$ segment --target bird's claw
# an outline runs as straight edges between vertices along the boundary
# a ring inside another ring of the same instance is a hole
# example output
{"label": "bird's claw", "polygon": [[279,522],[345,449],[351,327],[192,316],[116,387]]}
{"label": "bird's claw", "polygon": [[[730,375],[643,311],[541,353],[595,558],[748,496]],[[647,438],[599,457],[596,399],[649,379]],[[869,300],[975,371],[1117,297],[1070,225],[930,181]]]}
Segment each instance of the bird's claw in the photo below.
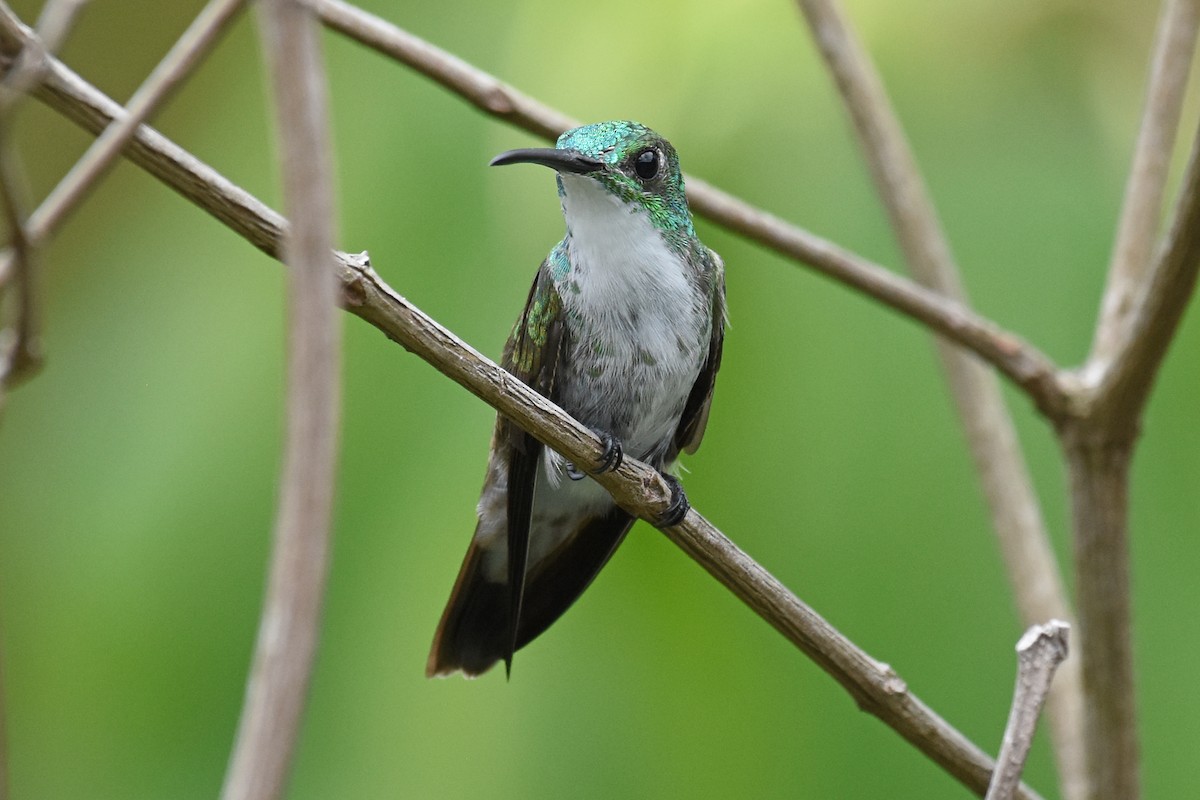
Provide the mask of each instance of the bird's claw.
{"label": "bird's claw", "polygon": [[660,475],[670,488],[671,498],[669,506],[659,517],[656,523],[656,527],[672,527],[682,522],[690,509],[690,504],[679,479],[672,475],[660,472]]}
{"label": "bird's claw", "polygon": [[615,436],[602,432],[596,432],[604,445],[604,449],[600,457],[596,471],[597,474],[614,471],[622,465],[624,456],[622,444]]}
{"label": "bird's claw", "polygon": [[[619,439],[605,432],[595,431],[596,435],[601,439],[604,449],[597,463],[594,473],[599,474],[614,471],[620,467],[623,462],[623,448]],[[566,462],[565,471],[568,477],[574,481],[582,480],[587,474],[580,470],[571,462]]]}

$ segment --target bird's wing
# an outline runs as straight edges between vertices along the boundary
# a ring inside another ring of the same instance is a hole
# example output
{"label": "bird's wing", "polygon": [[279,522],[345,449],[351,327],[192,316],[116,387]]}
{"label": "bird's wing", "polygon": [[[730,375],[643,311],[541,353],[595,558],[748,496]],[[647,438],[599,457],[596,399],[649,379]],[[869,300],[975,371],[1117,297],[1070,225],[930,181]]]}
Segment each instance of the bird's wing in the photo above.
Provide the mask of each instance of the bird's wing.
{"label": "bird's wing", "polygon": [[698,449],[705,431],[711,405],[716,376],[721,361],[725,326],[725,290],[724,265],[719,255],[705,247],[705,256],[713,275],[712,328],[708,354],[686,402],[674,439],[674,448],[692,454]]}

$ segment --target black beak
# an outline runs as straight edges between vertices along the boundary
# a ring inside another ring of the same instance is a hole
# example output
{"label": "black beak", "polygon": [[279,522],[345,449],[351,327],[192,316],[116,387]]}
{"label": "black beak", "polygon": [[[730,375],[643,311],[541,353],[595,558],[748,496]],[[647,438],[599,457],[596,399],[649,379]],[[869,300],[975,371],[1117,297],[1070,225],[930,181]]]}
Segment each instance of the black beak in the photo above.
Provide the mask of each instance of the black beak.
{"label": "black beak", "polygon": [[563,173],[586,174],[601,170],[606,165],[603,161],[589,157],[575,150],[547,148],[534,148],[510,150],[500,154],[490,161],[490,166],[499,166],[517,163],[531,163],[543,165]]}

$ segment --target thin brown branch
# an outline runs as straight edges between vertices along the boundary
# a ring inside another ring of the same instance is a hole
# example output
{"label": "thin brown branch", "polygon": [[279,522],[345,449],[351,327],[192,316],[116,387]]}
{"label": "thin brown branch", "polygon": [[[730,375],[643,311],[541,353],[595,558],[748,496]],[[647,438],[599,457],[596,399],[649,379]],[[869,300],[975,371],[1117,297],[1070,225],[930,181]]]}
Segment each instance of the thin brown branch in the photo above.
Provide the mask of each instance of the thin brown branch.
{"label": "thin brown branch", "polygon": [[1139,795],[1139,764],[1133,656],[1129,542],[1129,484],[1130,464],[1142,412],[1156,376],[1195,287],[1200,266],[1200,138],[1197,134],[1171,226],[1152,270],[1135,303],[1133,315],[1116,344],[1112,363],[1098,385],[1087,417],[1063,427],[1061,435],[1071,481],[1078,616],[1086,706],[1085,741],[1095,800],[1135,800]]}
{"label": "thin brown branch", "polygon": [[[844,687],[863,710],[872,713],[978,795],[985,792],[994,763],[982,751],[909,692],[905,683],[888,665],[876,661],[807,606],[696,511],[690,511],[680,525],[663,531],[672,541]],[[359,316],[514,421],[538,439],[578,465],[599,463],[604,444],[587,428],[456,337],[381,281],[364,255],[342,257],[346,309]],[[643,463],[627,458],[617,471],[592,477],[609,491],[621,508],[652,524],[670,506],[670,492],[656,470]],[[1019,797],[1037,796],[1023,785]]]}
{"label": "thin brown branch", "polygon": [[1128,179],[1090,360],[1090,367],[1084,374],[1093,377],[1105,369],[1114,356],[1122,331],[1134,310],[1134,302],[1152,265],[1169,168],[1200,24],[1200,0],[1166,0],[1162,8],[1153,49],[1145,106]]}
{"label": "thin brown branch", "polygon": [[0,120],[0,212],[8,230],[10,270],[0,280],[0,302],[8,289],[14,290],[13,320],[10,328],[0,328],[0,411],[3,407],[7,391],[36,371],[42,363],[36,315],[37,306],[34,288],[34,248],[28,237],[27,226],[22,209],[21,192],[16,185],[22,173],[12,146],[8,120]]}
{"label": "thin brown branch", "polygon": [[[695,178],[688,178],[689,199],[694,210],[750,239],[811,266],[826,275],[848,285],[921,322],[989,362],[1029,394],[1039,408],[1054,419],[1064,413],[1070,403],[1054,363],[1022,339],[970,311],[833,244],[785,222]],[[423,64],[436,72],[451,89],[459,85],[448,81],[467,82],[474,90],[462,94],[483,108],[523,128],[550,136],[574,122],[511,89],[438,49],[363,11],[332,0],[312,0],[327,23],[406,63]],[[122,113],[70,70],[54,61],[46,82],[38,89],[38,95],[56,109],[90,130],[108,115]],[[130,157],[150,169],[174,170],[168,163],[178,155],[169,148],[156,154],[146,150],[166,147],[164,138],[145,128],[134,140]],[[0,33],[18,41],[25,29],[12,19],[0,14]],[[226,216],[221,219],[233,227],[246,222]],[[221,205],[237,204],[238,198],[226,198]],[[511,109],[503,113],[494,112],[494,108]],[[253,238],[261,248],[260,233]]]}
{"label": "thin brown branch", "polygon": [[[906,260],[919,283],[966,307],[970,306],[955,260],[910,146],[876,68],[836,0],[799,0],[798,4],[842,98],[872,176]],[[937,338],[937,349],[978,475],[1021,620],[1027,625],[1050,618],[1070,619],[1072,614],[1061,574],[1013,424],[994,374],[970,353]],[[1079,659],[1066,663],[1052,692],[1050,719],[1060,780],[1066,798],[1082,798],[1086,793],[1086,772],[1082,747],[1083,708]]]}
{"label": "thin brown branch", "polygon": [[[1065,413],[1068,403],[1054,363],[1028,343],[981,317],[959,302],[942,297],[867,260],[765,212],[692,176],[685,178],[691,210],[781,254],[811,266],[827,276],[852,287],[927,326],[990,363],[1023,389],[1051,420]],[[485,72],[382,19],[340,0],[311,0],[325,23],[330,27],[422,73],[489,114],[536,135],[552,139],[577,121],[531,98]]]}
{"label": "thin brown branch", "polygon": [[35,26],[37,37],[44,47],[46,53],[54,54],[58,52],[73,28],[76,18],[90,0],[48,0],[43,6]]}
{"label": "thin brown branch", "polygon": [[[185,150],[150,127],[139,126],[124,152],[125,156],[186,198],[206,210],[225,225],[271,256],[277,257],[284,218]],[[114,120],[125,118],[124,108],[56,60],[51,60],[43,83],[33,91],[35,96],[89,132],[98,135]],[[13,30],[20,32],[28,29],[4,25],[13,19],[0,14],[0,37]]]}
{"label": "thin brown branch", "polygon": [[1017,643],[1018,673],[1011,708],[995,770],[985,800],[1011,800],[1015,795],[1031,746],[1038,718],[1048,695],[1056,670],[1068,655],[1068,637],[1070,625],[1058,620],[1052,620],[1047,624],[1031,626]]}
{"label": "thin brown branch", "polygon": [[[695,178],[688,178],[688,191],[693,210],[738,233],[810,266],[925,324],[989,362],[1029,394],[1038,407],[1055,419],[1070,405],[1056,366],[1034,347],[959,304],[953,303],[848,251],[785,222]],[[406,63],[422,64],[445,84],[484,109],[521,127],[551,137],[574,122],[532,100],[438,49],[363,11],[334,0],[312,0],[328,24]],[[45,84],[38,89],[39,98],[90,130],[108,113],[117,113],[82,80],[56,62]],[[174,156],[168,152],[146,153],[147,148],[163,147],[163,139],[152,131],[135,136],[131,158],[169,162]],[[8,23],[0,33],[19,40],[23,27],[0,14],[0,24]],[[147,169],[173,169],[165,163],[155,168],[143,162]],[[245,220],[222,218],[234,227]]]}
{"label": "thin brown branch", "polygon": [[126,108],[126,116],[117,121],[97,139],[53,190],[29,220],[30,236],[35,243],[41,241],[61,224],[65,216],[73,210],[97,181],[106,173],[140,125],[151,117],[166,101],[183,80],[187,78],[209,52],[240,10],[247,0],[211,0],[190,25],[132,96]]}
{"label": "thin brown branch", "polygon": [[1132,316],[1115,346],[1112,361],[1095,390],[1093,415],[1097,424],[1105,424],[1113,435],[1128,437],[1135,435],[1139,418],[1167,351],[1194,291],[1200,266],[1200,130],[1195,137],[1170,227],[1157,256],[1152,271],[1139,294]]}
{"label": "thin brown branch", "polygon": [[[108,126],[30,217],[27,227],[30,241],[36,246],[47,240],[108,169],[131,139],[137,136],[138,128],[155,113],[208,54],[247,0],[211,0],[134,93],[127,109],[112,102],[112,110],[121,109],[119,114],[101,115],[77,108],[75,112],[89,114],[92,126],[100,119]],[[8,48],[27,46],[41,47],[37,36],[27,28],[0,1],[0,36]],[[42,66],[43,70],[53,73],[58,62],[51,60]],[[44,96],[48,88],[41,78],[36,90]],[[0,274],[10,265],[6,258],[0,262]],[[59,83],[54,77],[48,77],[49,84]]]}
{"label": "thin brown branch", "polygon": [[965,303],[966,294],[943,230],[913,154],[878,73],[838,3],[833,0],[799,0],[798,4],[808,24],[814,40],[835,82],[859,140],[866,161],[907,262],[919,281],[943,295]]}
{"label": "thin brown branch", "polygon": [[877,265],[872,264],[833,243],[807,233],[695,178],[688,178],[689,203],[694,190],[701,197],[709,218],[750,239],[817,269],[821,273],[876,299],[908,316],[971,351],[992,365],[1028,394],[1038,408],[1051,419],[1057,419],[1069,410],[1070,399],[1060,382],[1057,368],[1048,358],[1018,337],[1001,329],[953,299],[944,298]]}
{"label": "thin brown branch", "polygon": [[[993,764],[989,758],[920,702],[890,670],[844,639],[694,512],[681,525],[666,532],[694,558],[849,689],[856,700],[979,794],[984,793]],[[597,463],[603,444],[586,428],[419,311],[380,281],[363,258],[340,254],[339,263],[345,307],[427,361],[576,463]],[[277,255],[285,219],[156,132],[143,126],[128,147],[128,157],[268,254]],[[38,95],[91,131],[101,131],[109,118],[123,115],[119,106],[56,62]],[[618,471],[597,478],[624,508],[644,519],[654,519],[668,507],[671,495],[654,469],[628,459]],[[1022,786],[1021,798],[1038,797]]]}
{"label": "thin brown branch", "polygon": [[478,68],[383,19],[341,0],[309,0],[325,25],[417,71],[470,102],[478,108],[513,125],[543,138],[554,139],[562,132],[579,124],[576,120],[537,101]]}
{"label": "thin brown branch", "polygon": [[289,280],[287,427],[282,478],[267,592],[235,746],[222,793],[223,800],[273,800],[282,796],[295,749],[316,653],[329,554],[340,403],[339,372],[340,335],[337,315],[338,281],[331,255],[333,240],[333,170],[323,66],[315,17],[299,0],[262,0],[260,23],[275,102],[285,203],[293,223],[283,240]]}
{"label": "thin brown branch", "polygon": [[[36,372],[42,361],[37,335],[37,305],[34,288],[34,246],[30,241],[24,213],[24,192],[19,190],[23,174],[12,146],[10,119],[6,117],[0,120],[0,213],[8,230],[8,247],[11,253],[11,269],[0,281],[0,304],[9,288],[14,292],[11,327],[0,327],[0,409],[4,408],[6,392]],[[8,95],[0,105],[0,116],[7,114],[13,108],[12,95]]]}
{"label": "thin brown branch", "polygon": [[[131,98],[126,116],[112,124],[92,145],[26,222],[19,223],[12,186],[15,169],[7,150],[0,168],[5,213],[10,229],[10,253],[0,260],[0,287],[6,284],[10,275],[18,293],[11,349],[0,372],[0,385],[9,384],[36,369],[41,360],[37,342],[30,260],[33,250],[42,244],[112,165],[140,124],[150,117],[209,50],[246,0],[212,0]],[[8,78],[8,83],[27,88],[39,85],[48,66],[48,56],[66,36],[72,21],[83,4],[74,0],[60,0],[45,5],[37,34],[19,28],[7,7],[3,5],[6,33],[22,41],[21,55]],[[11,109],[6,101],[5,118],[0,124],[0,141],[6,141]]]}
{"label": "thin brown branch", "polygon": [[1072,425],[1063,432],[1062,440],[1070,481],[1080,654],[1082,658],[1085,705],[1084,732],[1092,800],[1136,800],[1139,796],[1139,760],[1133,655],[1129,547],[1129,470],[1133,441],[1113,441],[1081,425]]}
{"label": "thin brown branch", "polygon": [[8,390],[37,371],[42,361],[38,334],[37,307],[34,286],[35,248],[31,238],[25,212],[27,192],[23,184],[23,171],[13,143],[13,129],[16,113],[28,90],[42,81],[48,58],[69,32],[77,7],[71,0],[52,0],[43,7],[38,31],[9,54],[12,64],[0,87],[0,212],[8,232],[9,252],[0,262],[0,313],[4,307],[4,294],[11,289],[14,296],[11,325],[0,329],[0,410],[3,406]]}
{"label": "thin brown branch", "polygon": [[[6,116],[11,114],[12,104],[19,100],[41,81],[49,57],[56,53],[68,35],[78,14],[86,0],[48,0],[43,7],[38,20],[36,30],[23,44],[15,55],[15,62],[5,80],[5,87],[8,93],[4,101]],[[6,3],[0,0],[0,10],[6,16],[14,16]]]}

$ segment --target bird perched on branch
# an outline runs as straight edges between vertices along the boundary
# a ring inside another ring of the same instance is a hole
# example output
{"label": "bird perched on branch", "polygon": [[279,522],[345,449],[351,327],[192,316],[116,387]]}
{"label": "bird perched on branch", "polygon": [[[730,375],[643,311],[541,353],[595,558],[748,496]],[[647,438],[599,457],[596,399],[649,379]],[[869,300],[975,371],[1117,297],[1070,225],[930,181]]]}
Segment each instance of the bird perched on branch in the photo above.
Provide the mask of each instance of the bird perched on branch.
{"label": "bird perched on branch", "polygon": [[679,482],[670,472],[680,451],[695,452],[704,433],[723,347],[725,296],[723,261],[696,238],[675,148],[657,133],[635,122],[613,120],[564,132],[554,148],[511,150],[496,157],[490,164],[534,163],[555,169],[567,232],[538,269],[525,306],[504,349],[502,366],[596,432],[605,445],[600,463],[576,466],[498,414],[474,536],[438,627],[427,664],[427,675],[480,674],[502,659],[510,670],[513,653],[543,632],[579,597],[616,549],[635,520],[586,474],[616,470],[625,454],[658,468],[672,489],[672,504],[657,525],[678,525],[690,506]]}

